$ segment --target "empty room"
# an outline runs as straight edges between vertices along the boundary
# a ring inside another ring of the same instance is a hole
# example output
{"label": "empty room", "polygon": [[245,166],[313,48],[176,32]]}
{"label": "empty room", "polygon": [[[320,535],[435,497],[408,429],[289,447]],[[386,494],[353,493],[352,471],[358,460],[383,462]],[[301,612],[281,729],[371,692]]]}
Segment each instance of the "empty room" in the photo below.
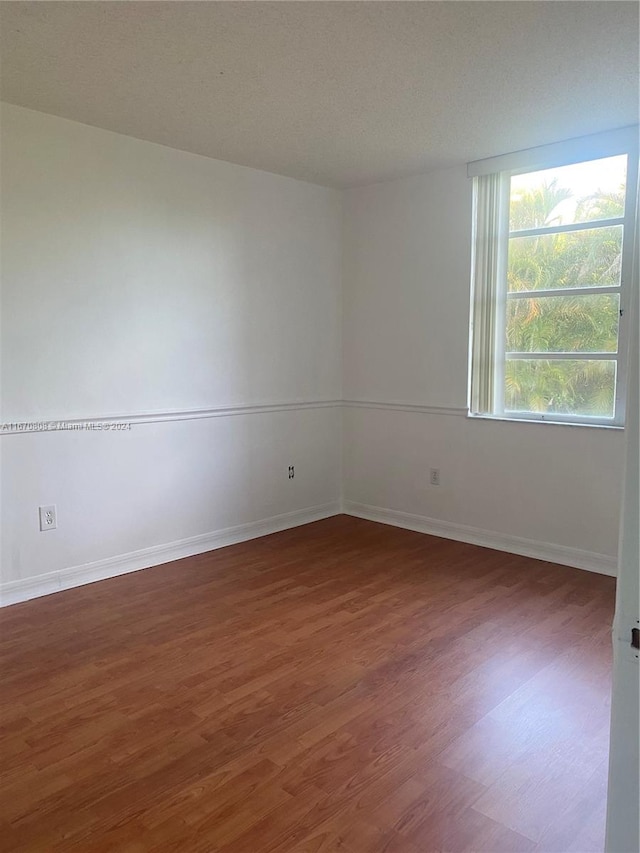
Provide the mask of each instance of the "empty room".
{"label": "empty room", "polygon": [[639,4],[625,0],[236,2],[0,0],[0,534],[0,852],[16,853],[639,853],[639,835],[638,168]]}

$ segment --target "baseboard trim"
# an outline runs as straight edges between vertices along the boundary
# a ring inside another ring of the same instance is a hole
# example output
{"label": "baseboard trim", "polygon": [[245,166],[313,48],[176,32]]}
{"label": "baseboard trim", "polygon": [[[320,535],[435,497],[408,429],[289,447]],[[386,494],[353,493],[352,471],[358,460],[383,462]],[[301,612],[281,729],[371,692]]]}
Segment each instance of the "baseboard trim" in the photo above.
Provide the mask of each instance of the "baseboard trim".
{"label": "baseboard trim", "polygon": [[184,539],[147,548],[89,563],[55,571],[30,578],[0,584],[0,607],[26,601],[56,592],[133,572],[281,531],[340,514],[341,509],[340,502],[337,501],[294,511]]}
{"label": "baseboard trim", "polygon": [[342,503],[342,510],[345,514],[364,519],[497,550],[581,569],[613,577],[617,576],[617,560],[613,557],[557,544],[548,543],[481,529],[465,525],[346,500]]}
{"label": "baseboard trim", "polygon": [[302,525],[343,513],[363,519],[515,554],[615,577],[617,573],[617,560],[609,556],[557,544],[546,543],[432,518],[346,500],[341,500],[290,512],[184,539],[24,579],[0,584],[0,608],[79,586],[137,571]]}

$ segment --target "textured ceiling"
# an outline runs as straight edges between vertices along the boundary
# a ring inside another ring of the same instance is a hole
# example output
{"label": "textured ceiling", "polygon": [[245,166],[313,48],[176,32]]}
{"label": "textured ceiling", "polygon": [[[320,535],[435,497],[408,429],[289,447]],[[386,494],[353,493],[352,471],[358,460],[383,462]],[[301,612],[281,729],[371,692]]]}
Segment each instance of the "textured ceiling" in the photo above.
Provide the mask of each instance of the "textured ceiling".
{"label": "textured ceiling", "polygon": [[1,95],[6,101],[182,149],[323,184],[349,186],[410,174],[633,123],[638,121],[638,5],[634,2],[571,2],[0,2]]}

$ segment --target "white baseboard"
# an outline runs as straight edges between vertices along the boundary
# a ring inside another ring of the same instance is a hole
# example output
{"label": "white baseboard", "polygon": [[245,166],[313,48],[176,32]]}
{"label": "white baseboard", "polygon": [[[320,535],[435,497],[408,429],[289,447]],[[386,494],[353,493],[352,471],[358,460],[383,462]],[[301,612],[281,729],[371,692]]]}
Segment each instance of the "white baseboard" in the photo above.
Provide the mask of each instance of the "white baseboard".
{"label": "white baseboard", "polygon": [[617,576],[617,558],[558,544],[548,543],[481,529],[465,525],[346,500],[342,504],[343,513],[360,518],[454,540],[581,569],[613,577]]}
{"label": "white baseboard", "polygon": [[97,581],[148,568],[330,517],[341,513],[377,522],[520,555],[616,577],[618,560],[609,556],[556,544],[547,543],[480,529],[469,526],[345,500],[299,510],[169,543],[159,545],[117,556],[24,579],[0,584],[0,607],[6,606]]}
{"label": "white baseboard", "polygon": [[340,514],[340,503],[336,501],[263,519],[160,545],[155,546],[89,563],[59,570],[29,578],[0,584],[0,607],[25,601],[59,591],[151,567],[295,527]]}

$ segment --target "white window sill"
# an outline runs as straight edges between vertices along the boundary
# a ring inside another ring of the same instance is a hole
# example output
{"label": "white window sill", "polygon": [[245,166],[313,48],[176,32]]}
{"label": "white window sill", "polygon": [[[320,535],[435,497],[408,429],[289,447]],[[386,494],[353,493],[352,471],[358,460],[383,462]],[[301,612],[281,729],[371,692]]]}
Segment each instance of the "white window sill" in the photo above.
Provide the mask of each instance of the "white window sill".
{"label": "white window sill", "polygon": [[479,414],[475,414],[468,412],[467,418],[473,420],[483,420],[525,424],[549,424],[559,426],[609,430],[616,431],[623,431],[625,426],[617,424],[599,423],[597,422],[591,423],[583,421],[569,421],[560,419],[529,417],[513,417],[505,415]]}

